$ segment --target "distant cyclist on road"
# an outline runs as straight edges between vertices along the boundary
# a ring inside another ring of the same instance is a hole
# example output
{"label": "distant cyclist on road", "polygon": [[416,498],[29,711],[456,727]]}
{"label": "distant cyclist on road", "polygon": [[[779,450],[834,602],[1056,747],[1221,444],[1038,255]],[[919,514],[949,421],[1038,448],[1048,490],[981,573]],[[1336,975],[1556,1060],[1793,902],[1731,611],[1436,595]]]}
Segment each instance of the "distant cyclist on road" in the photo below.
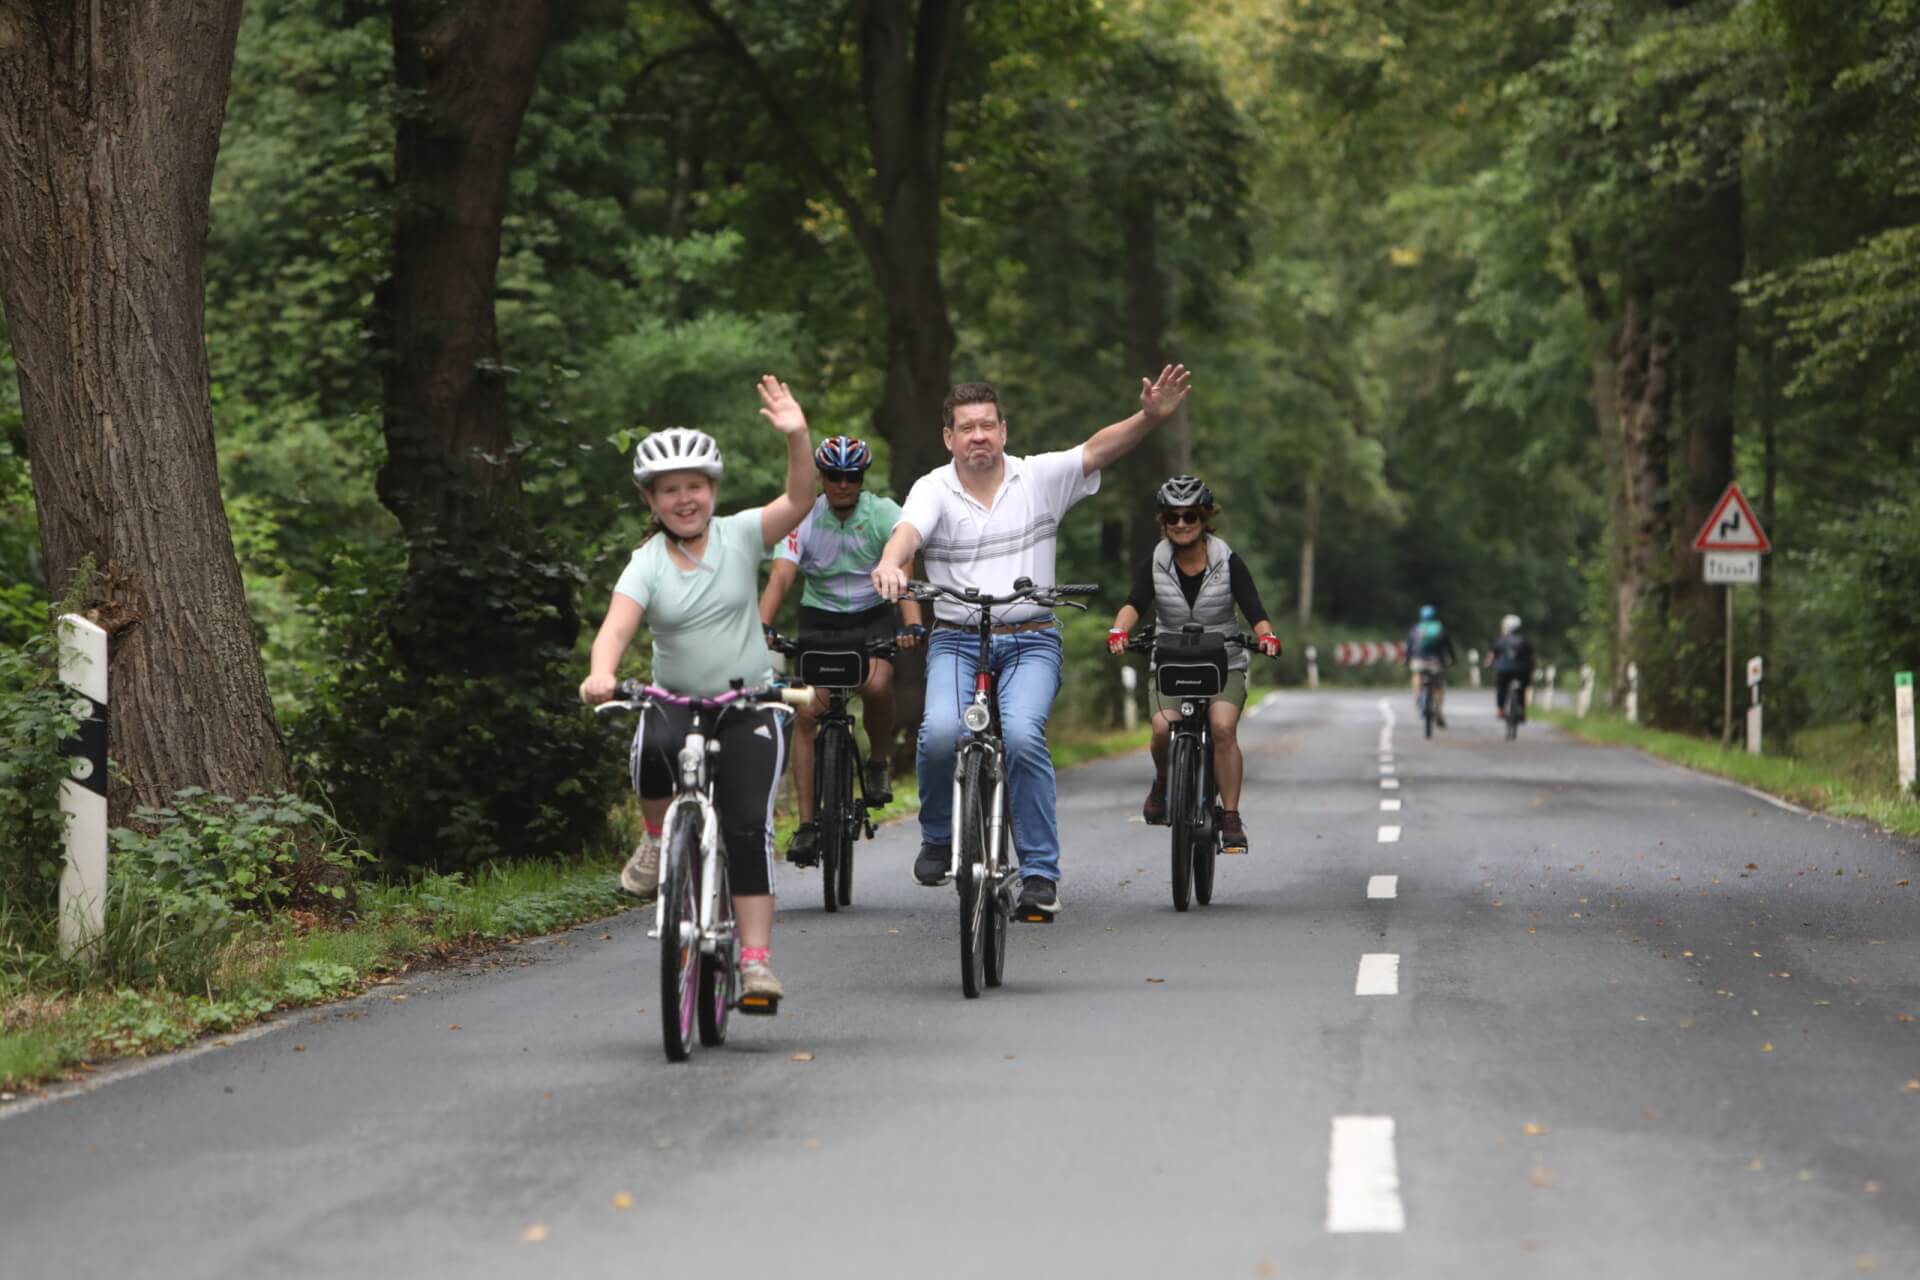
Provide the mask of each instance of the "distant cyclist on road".
{"label": "distant cyclist on road", "polygon": [[[1166,480],[1155,496],[1164,537],[1138,568],[1128,597],[1114,618],[1108,639],[1109,652],[1124,652],[1129,633],[1145,612],[1152,609],[1163,632],[1176,632],[1189,623],[1229,638],[1229,673],[1225,689],[1209,706],[1215,777],[1222,807],[1221,836],[1227,853],[1245,853],[1249,842],[1238,808],[1243,776],[1243,757],[1237,742],[1237,723],[1247,698],[1248,653],[1237,642],[1236,604],[1260,639],[1261,652],[1277,656],[1281,647],[1245,562],[1210,527],[1217,510],[1212,490],[1194,475],[1179,475]],[[1166,698],[1150,685],[1154,778],[1142,810],[1147,822],[1159,825],[1167,822],[1167,773],[1171,718],[1178,700]]]}
{"label": "distant cyclist on road", "polygon": [[[782,541],[758,609],[764,628],[771,636],[773,621],[796,578],[805,577],[798,627],[801,641],[824,634],[895,640],[901,648],[911,648],[925,634],[917,601],[903,601],[898,608],[907,626],[898,629],[894,604],[882,600],[872,585],[871,574],[902,510],[895,501],[864,491],[864,477],[873,460],[868,446],[860,440],[839,435],[824,442],[813,454],[824,492],[798,527]],[[887,761],[895,734],[891,662],[874,657],[860,693],[869,745],[865,794],[877,805],[892,793]],[[812,705],[799,711],[793,746],[795,788],[800,822],[787,850],[788,861],[809,867],[818,863],[818,826],[814,812],[814,743],[818,719],[829,703],[823,690]]]}
{"label": "distant cyclist on road", "polygon": [[[1190,375],[1183,365],[1168,365],[1155,380],[1141,379],[1140,411],[1102,429],[1071,450],[1020,457],[1006,453],[1007,427],[995,388],[981,381],[955,385],[943,405],[943,439],[954,460],[916,481],[872,579],[882,598],[894,600],[904,591],[914,553],[924,550],[927,578],[941,586],[1004,595],[1023,576],[1040,586],[1055,585],[1058,522],[1070,508],[1099,489],[1101,470],[1129,452],[1177,411],[1189,392]],[[1055,618],[1040,605],[1014,606],[998,615],[990,647],[1008,756],[1012,828],[1024,879],[1016,916],[1053,915],[1059,910],[1060,851],[1054,775],[1045,726],[1061,680],[1062,644]],[[925,707],[917,746],[923,844],[913,871],[922,885],[945,883],[951,861],[952,775],[961,729],[961,697],[972,689],[978,641],[964,629],[965,607],[944,599],[937,604],[927,660]]]}
{"label": "distant cyclist on road", "polygon": [[1455,664],[1457,657],[1450,635],[1433,605],[1427,604],[1420,607],[1418,619],[1407,639],[1407,666],[1411,676],[1412,691],[1417,701],[1420,690],[1420,678],[1423,673],[1431,673],[1436,677],[1432,682],[1436,726],[1445,729],[1446,722],[1443,712],[1445,697],[1444,669]]}
{"label": "distant cyclist on road", "polygon": [[[614,697],[619,662],[644,617],[652,633],[652,683],[682,696],[711,697],[726,693],[736,679],[751,687],[771,682],[772,674],[756,608],[759,564],[767,551],[797,527],[812,505],[814,476],[805,415],[785,384],[768,375],[758,385],[762,416],[787,438],[786,491],[766,505],[715,518],[714,511],[723,464],[718,444],[703,432],[678,427],[652,432],[635,449],[634,478],[653,514],[658,531],[636,550],[618,581],[590,653],[590,673],[580,686],[581,700],[596,705]],[[728,862],[741,944],[741,995],[780,998],[785,991],[768,963],[774,911],[772,809],[784,758],[785,730],[770,706],[730,706],[713,725],[712,736],[720,747],[714,788],[717,819]],[[632,747],[632,768],[647,834],[621,874],[622,887],[644,899],[657,895],[660,831],[674,787],[677,754],[691,721],[685,708],[655,705],[642,717]]]}
{"label": "distant cyclist on road", "polygon": [[1535,653],[1531,642],[1522,632],[1522,620],[1517,614],[1507,614],[1501,620],[1501,635],[1491,644],[1488,661],[1496,673],[1496,709],[1503,715],[1507,706],[1508,689],[1518,681],[1521,701],[1520,719],[1524,719],[1525,701],[1535,667]]}

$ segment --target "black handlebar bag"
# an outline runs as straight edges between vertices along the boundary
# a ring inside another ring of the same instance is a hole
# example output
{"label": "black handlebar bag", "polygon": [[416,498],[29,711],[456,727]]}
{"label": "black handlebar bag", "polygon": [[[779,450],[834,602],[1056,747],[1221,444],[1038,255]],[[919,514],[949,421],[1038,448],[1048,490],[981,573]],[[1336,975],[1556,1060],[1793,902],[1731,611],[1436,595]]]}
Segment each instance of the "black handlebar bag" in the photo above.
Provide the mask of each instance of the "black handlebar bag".
{"label": "black handlebar bag", "polygon": [[855,631],[824,633],[803,637],[799,642],[802,647],[798,657],[799,674],[802,681],[813,686],[832,689],[856,689],[864,684],[868,673],[868,659],[863,649],[866,633]]}
{"label": "black handlebar bag", "polygon": [[1154,647],[1156,687],[1163,697],[1189,697],[1210,698],[1219,695],[1225,687],[1228,669],[1228,652],[1224,637],[1215,633],[1201,632],[1161,634]]}

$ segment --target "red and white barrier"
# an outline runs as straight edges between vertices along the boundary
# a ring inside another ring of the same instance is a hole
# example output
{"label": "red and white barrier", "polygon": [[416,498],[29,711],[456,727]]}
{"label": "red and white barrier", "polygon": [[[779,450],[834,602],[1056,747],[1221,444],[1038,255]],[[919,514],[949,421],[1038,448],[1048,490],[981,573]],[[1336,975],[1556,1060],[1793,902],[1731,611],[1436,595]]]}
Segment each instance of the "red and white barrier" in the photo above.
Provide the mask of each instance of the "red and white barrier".
{"label": "red and white barrier", "polygon": [[1404,663],[1406,658],[1406,642],[1390,643],[1350,642],[1337,644],[1334,653],[1335,664],[1343,666],[1373,665],[1388,662]]}

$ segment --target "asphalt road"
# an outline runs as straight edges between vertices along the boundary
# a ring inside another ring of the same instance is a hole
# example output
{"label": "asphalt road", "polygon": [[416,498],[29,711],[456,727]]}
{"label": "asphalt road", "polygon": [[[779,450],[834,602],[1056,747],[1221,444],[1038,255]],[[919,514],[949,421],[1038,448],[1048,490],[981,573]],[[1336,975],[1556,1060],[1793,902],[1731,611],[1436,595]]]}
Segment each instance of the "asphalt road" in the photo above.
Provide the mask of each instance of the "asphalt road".
{"label": "asphalt road", "polygon": [[781,1274],[793,1276],[1795,1277],[1920,1274],[1920,1027],[1919,848],[1858,826],[1795,814],[1722,783],[1529,725],[1516,745],[1502,741],[1486,695],[1457,691],[1453,729],[1422,742],[1404,695],[1285,693],[1247,722],[1249,857],[1222,860],[1215,905],[1173,913],[1163,830],[1139,822],[1144,757],[1105,761],[1062,778],[1065,910],[1057,924],[1016,928],[1007,987],[970,1002],[959,993],[954,893],[910,883],[911,824],[861,848],[854,909],[827,917],[812,873],[788,873],[774,956],[791,994],[777,1020],[735,1019],[732,1044],[672,1066],[659,1053],[655,965],[640,913],[511,949],[464,972],[427,975],[249,1037],[0,1114],[0,1276],[324,1276]]}

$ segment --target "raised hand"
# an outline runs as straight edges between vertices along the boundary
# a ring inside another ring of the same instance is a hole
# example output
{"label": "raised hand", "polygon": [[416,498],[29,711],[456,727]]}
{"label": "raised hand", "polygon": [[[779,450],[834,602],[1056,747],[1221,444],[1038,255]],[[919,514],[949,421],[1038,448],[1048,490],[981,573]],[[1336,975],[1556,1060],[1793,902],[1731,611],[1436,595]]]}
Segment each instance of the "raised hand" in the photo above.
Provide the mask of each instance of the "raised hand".
{"label": "raised hand", "polygon": [[764,375],[756,388],[762,403],[760,414],[785,436],[807,431],[807,421],[803,411],[787,385],[771,375]]}
{"label": "raised hand", "polygon": [[1140,400],[1142,412],[1151,420],[1162,421],[1172,416],[1184,401],[1190,390],[1191,372],[1181,363],[1165,366],[1156,380],[1143,379]]}

